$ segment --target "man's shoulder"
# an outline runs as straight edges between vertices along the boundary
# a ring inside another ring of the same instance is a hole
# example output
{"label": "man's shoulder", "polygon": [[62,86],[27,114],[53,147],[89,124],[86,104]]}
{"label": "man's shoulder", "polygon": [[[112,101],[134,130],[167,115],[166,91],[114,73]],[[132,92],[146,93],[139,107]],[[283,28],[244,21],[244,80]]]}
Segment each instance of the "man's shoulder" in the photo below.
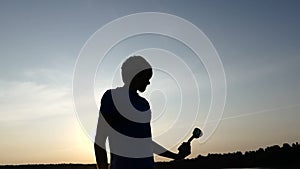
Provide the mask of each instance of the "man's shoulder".
{"label": "man's shoulder", "polygon": [[119,91],[120,93],[119,88],[113,88],[115,89],[110,89],[106,90],[102,96],[102,98],[111,98],[113,92],[115,95],[115,93],[119,93]]}
{"label": "man's shoulder", "polygon": [[109,89],[107,90],[106,90],[102,96],[102,100],[106,100],[110,98],[111,98],[111,90],[113,89]]}
{"label": "man's shoulder", "polygon": [[[116,87],[118,88],[110,89],[106,90],[102,97],[102,103],[110,103],[114,101],[125,101],[122,99],[126,99],[130,98],[130,99],[132,103],[135,107],[144,111],[150,109],[150,105],[146,98],[143,97],[136,93],[131,93],[127,90],[126,89],[121,87]],[[113,99],[114,98],[116,99]]]}

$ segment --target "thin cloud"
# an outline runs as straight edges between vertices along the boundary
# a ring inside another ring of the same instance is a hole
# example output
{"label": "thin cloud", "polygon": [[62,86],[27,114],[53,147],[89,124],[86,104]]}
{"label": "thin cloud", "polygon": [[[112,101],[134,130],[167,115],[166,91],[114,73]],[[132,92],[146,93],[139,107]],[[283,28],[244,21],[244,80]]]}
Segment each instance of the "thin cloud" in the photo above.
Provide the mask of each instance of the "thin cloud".
{"label": "thin cloud", "polygon": [[2,91],[0,97],[0,109],[1,121],[21,120],[30,119],[40,118],[46,116],[51,116],[60,114],[64,114],[69,112],[73,110],[72,104],[71,89],[66,87],[53,86],[44,84],[38,84],[34,82],[3,81],[0,81],[0,87]]}

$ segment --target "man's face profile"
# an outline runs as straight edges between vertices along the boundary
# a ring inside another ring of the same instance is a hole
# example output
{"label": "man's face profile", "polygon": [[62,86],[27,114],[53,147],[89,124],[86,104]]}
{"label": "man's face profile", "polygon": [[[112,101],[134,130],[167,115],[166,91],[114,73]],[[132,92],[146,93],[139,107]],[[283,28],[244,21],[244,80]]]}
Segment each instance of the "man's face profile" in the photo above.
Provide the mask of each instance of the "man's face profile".
{"label": "man's face profile", "polygon": [[140,72],[135,76],[131,82],[130,87],[135,90],[137,90],[141,92],[144,92],[145,91],[147,86],[150,84],[150,80],[152,76],[152,69],[146,69],[148,70],[144,70]]}

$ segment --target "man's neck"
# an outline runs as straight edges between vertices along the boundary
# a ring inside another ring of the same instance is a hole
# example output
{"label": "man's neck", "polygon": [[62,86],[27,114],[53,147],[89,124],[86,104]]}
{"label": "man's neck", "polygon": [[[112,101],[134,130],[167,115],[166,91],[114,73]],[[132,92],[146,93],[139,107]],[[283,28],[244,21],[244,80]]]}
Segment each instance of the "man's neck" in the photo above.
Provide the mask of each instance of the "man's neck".
{"label": "man's neck", "polygon": [[133,88],[128,85],[125,84],[123,87],[124,88],[130,92],[135,93],[137,93],[137,90]]}

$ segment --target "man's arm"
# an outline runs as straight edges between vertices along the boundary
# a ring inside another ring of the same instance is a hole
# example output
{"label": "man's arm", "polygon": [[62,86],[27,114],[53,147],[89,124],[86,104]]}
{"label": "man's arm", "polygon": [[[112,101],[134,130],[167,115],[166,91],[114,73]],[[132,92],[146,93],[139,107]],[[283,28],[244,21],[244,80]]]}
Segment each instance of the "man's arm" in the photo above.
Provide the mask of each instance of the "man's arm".
{"label": "man's arm", "polygon": [[[94,147],[95,151],[96,160],[98,169],[108,169],[107,154],[105,147],[106,148],[105,144],[108,137],[108,132],[107,123],[109,123],[105,120],[111,120],[108,115],[110,114],[112,110],[110,109],[112,108],[111,99],[110,90],[107,90],[104,94],[101,99],[101,106],[100,108],[98,122],[97,126],[97,130]],[[106,114],[106,118],[104,117]]]}
{"label": "man's arm", "polygon": [[105,147],[105,145],[107,138],[107,133],[105,125],[105,120],[101,114],[100,113],[97,128],[97,132],[95,141],[94,146],[95,154],[96,158],[97,166],[98,169],[108,169],[107,154]]}
{"label": "man's arm", "polygon": [[99,146],[95,143],[94,146],[96,159],[97,167],[99,169],[108,169],[107,157],[107,153],[106,150]]}
{"label": "man's arm", "polygon": [[153,149],[155,154],[165,157],[170,158],[176,160],[184,159],[184,158],[190,154],[190,147],[189,143],[187,146],[187,144],[183,144],[179,147],[185,147],[181,150],[184,150],[184,152],[174,153],[166,149],[160,145],[153,141]]}

